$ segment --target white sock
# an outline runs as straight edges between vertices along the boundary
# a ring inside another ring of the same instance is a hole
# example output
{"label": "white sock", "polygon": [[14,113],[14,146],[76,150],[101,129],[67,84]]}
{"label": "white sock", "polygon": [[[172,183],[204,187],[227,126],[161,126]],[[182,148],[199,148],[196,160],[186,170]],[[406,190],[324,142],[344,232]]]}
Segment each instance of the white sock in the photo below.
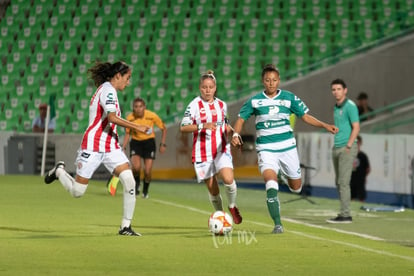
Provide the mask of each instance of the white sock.
{"label": "white sock", "polygon": [[236,203],[237,191],[237,186],[235,180],[234,182],[234,179],[232,183],[228,185],[226,184],[224,185],[226,194],[227,196],[229,208],[231,208],[235,207]]}
{"label": "white sock", "polygon": [[55,172],[56,175],[63,186],[68,192],[71,192],[73,184],[75,181],[72,176],[71,176],[62,168],[58,167]]}
{"label": "white sock", "polygon": [[83,184],[76,182],[74,178],[70,175],[62,168],[57,168],[55,173],[59,180],[63,186],[73,197],[77,198],[83,196],[86,191],[87,187],[87,184]]}
{"label": "white sock", "polygon": [[128,227],[131,225],[132,218],[133,218],[136,200],[135,193],[135,182],[133,174],[131,170],[124,170],[124,171],[120,173],[119,178],[123,186],[123,218],[121,224],[121,228]]}
{"label": "white sock", "polygon": [[212,204],[215,210],[218,211],[220,210],[221,211],[223,210],[222,201],[221,195],[219,194],[215,196],[214,196],[209,193],[209,197],[210,201]]}

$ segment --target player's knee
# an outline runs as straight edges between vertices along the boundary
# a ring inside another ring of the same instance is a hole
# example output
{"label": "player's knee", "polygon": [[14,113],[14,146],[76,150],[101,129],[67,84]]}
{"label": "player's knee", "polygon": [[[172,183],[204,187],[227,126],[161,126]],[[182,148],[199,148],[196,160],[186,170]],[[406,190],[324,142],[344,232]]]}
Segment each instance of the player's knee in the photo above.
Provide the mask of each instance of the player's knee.
{"label": "player's knee", "polygon": [[135,194],[135,180],[132,171],[128,169],[123,171],[119,174],[119,178],[124,187],[124,192],[132,193],[131,192],[131,190],[133,190]]}
{"label": "player's knee", "polygon": [[70,191],[71,195],[76,198],[82,197],[85,193],[87,188],[87,184],[82,184],[75,181],[73,184],[72,189]]}
{"label": "player's knee", "polygon": [[289,179],[288,182],[288,186],[290,191],[297,194],[301,192],[302,188],[302,185],[300,177],[299,179]]}
{"label": "player's knee", "polygon": [[302,189],[302,185],[301,184],[298,188],[297,186],[293,187],[292,188],[289,184],[289,189],[291,192],[299,194],[300,193]]}

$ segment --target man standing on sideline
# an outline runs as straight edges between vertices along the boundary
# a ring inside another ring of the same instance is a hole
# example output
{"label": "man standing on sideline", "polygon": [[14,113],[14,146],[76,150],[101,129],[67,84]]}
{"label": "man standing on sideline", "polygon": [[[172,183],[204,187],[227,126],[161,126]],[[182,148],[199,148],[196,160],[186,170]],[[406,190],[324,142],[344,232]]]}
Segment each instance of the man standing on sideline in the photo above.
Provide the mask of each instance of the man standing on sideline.
{"label": "man standing on sideline", "polygon": [[335,183],[337,188],[340,201],[340,211],[337,217],[326,220],[329,223],[351,223],[352,219],[350,207],[351,196],[350,189],[350,182],[353,166],[353,162],[357,155],[357,148],[356,139],[360,130],[358,109],[355,103],[351,100],[347,98],[347,87],[345,83],[342,79],[336,79],[331,82],[331,90],[337,104],[334,107],[334,118],[335,126],[339,129],[334,138],[334,147],[332,152],[332,156],[335,173]]}

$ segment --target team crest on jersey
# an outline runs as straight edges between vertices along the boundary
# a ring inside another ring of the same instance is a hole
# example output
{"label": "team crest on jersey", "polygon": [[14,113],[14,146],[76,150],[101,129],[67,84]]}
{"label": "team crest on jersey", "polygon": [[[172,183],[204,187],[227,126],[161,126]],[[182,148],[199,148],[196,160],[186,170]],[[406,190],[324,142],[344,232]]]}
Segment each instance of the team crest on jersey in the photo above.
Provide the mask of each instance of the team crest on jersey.
{"label": "team crest on jersey", "polygon": [[80,169],[81,169],[83,165],[81,164],[83,163],[79,162],[77,164],[77,168]]}
{"label": "team crest on jersey", "polygon": [[200,114],[206,114],[206,112],[204,108],[201,108],[200,110]]}
{"label": "team crest on jersey", "polygon": [[276,106],[269,106],[269,113],[267,114],[272,115],[279,113],[279,108]]}

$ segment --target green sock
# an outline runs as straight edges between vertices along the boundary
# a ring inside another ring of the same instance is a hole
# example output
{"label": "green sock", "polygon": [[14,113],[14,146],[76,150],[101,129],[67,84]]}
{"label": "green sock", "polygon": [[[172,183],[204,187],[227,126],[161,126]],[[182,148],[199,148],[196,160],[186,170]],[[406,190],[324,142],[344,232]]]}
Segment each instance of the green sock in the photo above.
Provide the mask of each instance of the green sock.
{"label": "green sock", "polygon": [[279,192],[275,189],[271,188],[266,191],[267,195],[267,199],[266,200],[269,213],[275,224],[276,225],[282,225],[280,215],[280,203],[277,194]]}

